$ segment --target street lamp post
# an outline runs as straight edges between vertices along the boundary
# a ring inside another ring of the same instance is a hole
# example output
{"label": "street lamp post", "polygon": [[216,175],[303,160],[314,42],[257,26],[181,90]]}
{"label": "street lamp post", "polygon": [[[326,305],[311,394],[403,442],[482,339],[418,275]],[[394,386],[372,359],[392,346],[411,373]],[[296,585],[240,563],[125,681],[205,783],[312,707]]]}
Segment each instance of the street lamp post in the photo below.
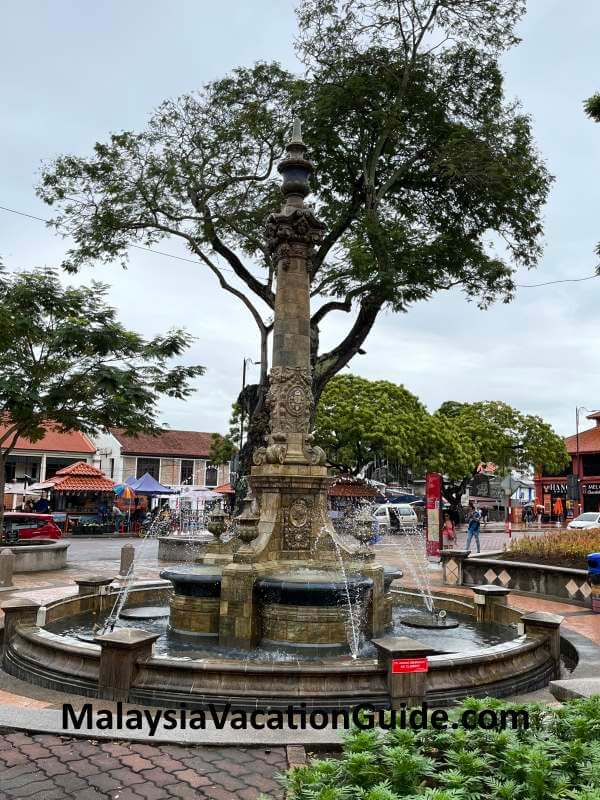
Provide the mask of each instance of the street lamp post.
{"label": "street lamp post", "polygon": [[580,407],[576,407],[576,470],[575,472],[577,480],[577,488],[578,494],[577,503],[578,507],[577,511],[578,513],[573,516],[577,516],[582,512],[581,495],[581,471],[580,456],[579,433],[579,426],[580,412],[583,411],[590,413],[590,410],[582,406]]}
{"label": "street lamp post", "polygon": [[262,363],[261,361],[255,361],[250,357],[243,358],[242,379],[242,402],[240,408],[240,435],[239,450],[241,451],[243,445],[244,425],[244,416],[243,393],[246,386],[246,376],[247,364],[251,364],[258,365]]}

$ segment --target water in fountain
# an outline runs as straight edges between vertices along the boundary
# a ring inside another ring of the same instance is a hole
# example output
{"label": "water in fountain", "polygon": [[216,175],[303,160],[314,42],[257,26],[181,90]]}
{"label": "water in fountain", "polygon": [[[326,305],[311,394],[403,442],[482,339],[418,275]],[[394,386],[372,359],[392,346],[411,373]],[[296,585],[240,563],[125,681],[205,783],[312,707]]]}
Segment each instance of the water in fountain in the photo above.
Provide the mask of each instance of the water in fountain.
{"label": "water in fountain", "polygon": [[[422,528],[417,527],[403,528],[401,534],[395,534],[389,533],[377,542],[383,547],[393,548],[404,571],[412,575],[416,588],[422,597],[428,612],[434,615],[434,602],[429,571],[429,563],[427,557],[425,536]],[[343,535],[350,535],[358,539],[359,519],[367,513],[373,520],[377,504],[365,500],[361,505],[346,512],[343,518],[336,521],[336,526]],[[398,546],[398,542],[394,538],[402,534],[402,546]]]}
{"label": "water in fountain", "polygon": [[134,582],[136,565],[139,563],[149,541],[155,540],[158,536],[166,534],[165,528],[167,524],[170,528],[171,521],[162,519],[157,515],[152,521],[145,531],[140,545],[136,550],[131,564],[126,574],[123,578],[122,584],[117,594],[111,611],[98,633],[100,635],[113,631],[118,622]]}
{"label": "water in fountain", "polygon": [[422,528],[412,527],[405,530],[403,541],[410,552],[410,557],[402,560],[402,566],[406,566],[411,573],[414,579],[416,587],[422,596],[427,609],[433,616],[434,612],[434,601],[432,591],[429,569],[429,562],[427,556],[425,535]]}
{"label": "water in fountain", "polygon": [[321,530],[315,541],[315,549],[322,535],[328,535],[333,544],[345,589],[346,604],[346,608],[348,623],[346,627],[348,643],[353,660],[358,658],[361,641],[361,626],[362,608],[358,596],[353,603],[350,590],[347,573],[341,549],[336,536],[324,526]]}

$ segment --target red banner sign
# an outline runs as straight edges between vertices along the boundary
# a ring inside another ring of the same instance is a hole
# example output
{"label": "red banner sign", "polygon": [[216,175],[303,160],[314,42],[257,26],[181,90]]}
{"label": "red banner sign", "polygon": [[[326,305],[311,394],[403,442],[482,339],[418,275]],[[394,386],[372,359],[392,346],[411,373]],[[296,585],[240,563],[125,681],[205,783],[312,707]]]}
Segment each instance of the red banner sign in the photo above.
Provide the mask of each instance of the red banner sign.
{"label": "red banner sign", "polygon": [[426,548],[428,557],[438,558],[442,547],[441,524],[442,480],[441,474],[437,473],[426,473],[426,480]]}
{"label": "red banner sign", "polygon": [[392,673],[419,673],[428,672],[428,658],[424,657],[424,658],[393,659],[391,663],[392,667]]}

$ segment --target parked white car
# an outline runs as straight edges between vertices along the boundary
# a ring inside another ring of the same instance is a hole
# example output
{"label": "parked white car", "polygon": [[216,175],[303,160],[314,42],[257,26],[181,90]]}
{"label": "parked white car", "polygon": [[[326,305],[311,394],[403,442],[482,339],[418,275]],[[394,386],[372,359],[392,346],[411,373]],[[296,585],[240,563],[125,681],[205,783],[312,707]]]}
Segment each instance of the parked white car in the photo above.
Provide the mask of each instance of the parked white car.
{"label": "parked white car", "polygon": [[600,513],[596,512],[585,512],[572,520],[567,526],[568,529],[583,529],[595,527],[600,527]]}
{"label": "parked white car", "polygon": [[378,506],[375,510],[374,517],[379,525],[379,533],[382,535],[388,533],[401,533],[406,531],[410,531],[416,528],[418,524],[418,517],[411,505],[407,504],[397,504],[389,503]]}

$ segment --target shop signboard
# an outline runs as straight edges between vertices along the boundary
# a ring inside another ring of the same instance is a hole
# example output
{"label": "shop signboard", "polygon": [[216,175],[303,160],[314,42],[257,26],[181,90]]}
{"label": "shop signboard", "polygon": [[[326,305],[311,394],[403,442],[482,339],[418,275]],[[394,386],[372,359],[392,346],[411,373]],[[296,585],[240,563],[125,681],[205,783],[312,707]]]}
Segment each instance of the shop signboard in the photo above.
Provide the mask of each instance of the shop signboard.
{"label": "shop signboard", "polygon": [[582,493],[585,495],[596,495],[600,494],[600,483],[582,483]]}
{"label": "shop signboard", "polygon": [[551,515],[552,511],[552,499],[550,494],[544,494],[543,497],[544,513],[547,515]]}
{"label": "shop signboard", "polygon": [[428,557],[435,558],[439,558],[442,547],[441,520],[442,484],[442,476],[440,473],[426,473],[426,552]]}

